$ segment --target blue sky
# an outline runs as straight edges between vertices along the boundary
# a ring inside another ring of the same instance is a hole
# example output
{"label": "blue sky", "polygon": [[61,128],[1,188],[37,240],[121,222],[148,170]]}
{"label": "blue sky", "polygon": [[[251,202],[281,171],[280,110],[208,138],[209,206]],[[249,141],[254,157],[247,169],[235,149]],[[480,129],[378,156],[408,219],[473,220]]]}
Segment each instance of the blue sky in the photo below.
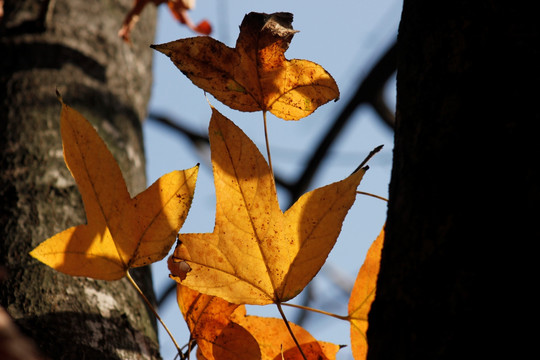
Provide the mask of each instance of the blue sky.
{"label": "blue sky", "polygon": [[[295,178],[312,150],[368,70],[395,38],[401,12],[402,0],[355,1],[339,1],[299,0],[249,1],[199,0],[190,17],[196,23],[204,18],[209,20],[214,27],[213,37],[234,48],[238,33],[238,28],[245,14],[254,11],[270,13],[284,10],[294,14],[293,27],[301,32],[295,35],[286,54],[287,58],[307,59],[322,65],[334,78],[340,87],[341,100],[324,105],[308,117],[298,121],[284,121],[268,114],[268,122],[273,166],[276,174],[285,178]],[[324,267],[314,281],[313,289],[315,300],[310,306],[344,315],[347,311],[347,299],[332,282],[332,274],[339,274],[338,278],[349,285],[353,282],[369,246],[383,226],[386,215],[386,204],[379,200],[359,195],[346,218],[341,234]],[[339,138],[311,184],[310,190],[339,180],[349,175],[374,147],[383,144],[384,148],[370,163],[370,168],[360,186],[359,190],[387,197],[391,168],[393,133],[380,122],[368,105],[357,109],[347,128]],[[190,146],[182,137],[151,121],[146,121],[144,127],[148,182],[151,183],[162,175],[173,170],[190,168],[197,163],[202,163],[192,208],[181,232],[212,232],[214,224],[215,202],[212,172],[206,164],[210,157],[194,153]],[[210,109],[202,90],[196,87],[162,54],[155,52],[153,67],[154,80],[149,112],[158,112],[180,120],[183,125],[202,134],[206,134],[210,115]],[[349,323],[313,313],[303,325],[316,339],[349,345]],[[245,131],[265,155],[262,113],[243,113],[230,109],[209,96],[210,103]],[[156,44],[196,35],[173,19],[166,6],[159,6]],[[189,338],[186,326],[177,307],[175,297],[171,298],[159,311],[179,344],[183,345]],[[170,282],[165,260],[153,265],[154,286],[159,295]],[[161,352],[164,359],[173,359],[176,349],[160,327]],[[280,317],[274,306],[248,308],[249,313],[267,316]],[[395,101],[395,84],[391,81],[385,94],[391,106]],[[338,352],[338,359],[351,359],[350,346]],[[281,204],[288,204],[287,194],[278,188]],[[294,320],[297,314],[295,309],[285,309],[289,320]]]}

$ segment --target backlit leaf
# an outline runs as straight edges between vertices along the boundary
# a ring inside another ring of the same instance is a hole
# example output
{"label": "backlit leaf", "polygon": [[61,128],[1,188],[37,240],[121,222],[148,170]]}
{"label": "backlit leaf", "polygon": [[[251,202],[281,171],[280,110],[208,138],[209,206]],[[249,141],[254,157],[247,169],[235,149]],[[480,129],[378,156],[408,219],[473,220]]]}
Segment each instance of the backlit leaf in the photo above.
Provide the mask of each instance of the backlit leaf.
{"label": "backlit leaf", "polygon": [[118,165],[105,144],[91,125],[81,114],[62,103],[61,126],[65,161],[78,186],[86,211],[87,225],[75,226],[53,236],[42,243],[30,253],[35,258],[57,270],[70,275],[91,277],[96,279],[113,280],[122,278],[129,268],[146,265],[162,259],[169,251],[175,240],[175,236],[187,216],[193,196],[199,166],[183,171],[174,171],[163,176],[143,192],[134,198],[130,196]]}
{"label": "backlit leaf", "polygon": [[286,120],[297,120],[309,115],[320,106],[331,100],[339,99],[339,90],[333,78],[319,65],[307,60],[287,60],[284,55],[295,32],[292,27],[293,14],[287,13],[264,14],[252,12],[246,15],[240,27],[240,32],[235,48],[231,48],[218,41],[208,37],[198,37],[179,40],[151,47],[169,56],[175,65],[197,86],[210,93],[217,99],[233,109],[244,111],[269,111],[276,116]]}
{"label": "backlit leaf", "polygon": [[214,109],[209,128],[214,179],[217,201],[215,227],[213,233],[180,234],[178,244],[172,258],[171,272],[175,280],[191,288],[206,294],[217,296],[234,303],[262,304],[277,303],[293,298],[307,285],[320,269],[335,243],[347,212],[354,202],[357,188],[365,171],[361,168],[343,180],[304,194],[285,214],[279,208],[273,176],[264,158],[249,138],[229,120]]}
{"label": "backlit leaf", "polygon": [[202,294],[179,284],[177,284],[177,299],[179,307],[190,330],[191,338],[197,342],[198,359],[217,360],[259,360],[261,356],[258,344],[248,331],[239,325],[232,322],[230,316],[239,305],[230,303],[220,298]]}
{"label": "backlit leaf", "polygon": [[362,360],[366,358],[368,346],[366,334],[368,327],[368,316],[372,303],[375,299],[376,285],[380,266],[381,252],[383,246],[384,236],[384,228],[368,250],[364,263],[360,269],[349,300],[348,310],[349,314],[348,316],[351,326],[351,342],[353,355],[356,360]]}
{"label": "backlit leaf", "polygon": [[[282,319],[253,316],[246,316],[245,306],[230,303],[220,298],[202,294],[179,284],[177,288],[177,297],[178,303],[190,330],[192,339],[197,341],[197,358],[211,360],[281,360],[282,351],[286,360],[303,359],[286,327]],[[335,359],[339,346],[331,343],[318,341],[303,328],[294,324],[290,325],[304,353],[310,359]]]}
{"label": "backlit leaf", "polygon": [[[240,311],[236,311],[233,315],[233,321],[237,323],[247,330],[255,339],[259,345],[261,353],[261,359],[266,360],[282,360],[282,352],[284,360],[302,360],[303,358],[287,329],[283,319],[252,316],[242,316]],[[300,326],[293,323],[289,323],[294,334],[304,353],[308,359],[316,359],[320,360],[335,359],[337,353],[340,348],[338,345],[326,342],[317,341],[310,333]]]}

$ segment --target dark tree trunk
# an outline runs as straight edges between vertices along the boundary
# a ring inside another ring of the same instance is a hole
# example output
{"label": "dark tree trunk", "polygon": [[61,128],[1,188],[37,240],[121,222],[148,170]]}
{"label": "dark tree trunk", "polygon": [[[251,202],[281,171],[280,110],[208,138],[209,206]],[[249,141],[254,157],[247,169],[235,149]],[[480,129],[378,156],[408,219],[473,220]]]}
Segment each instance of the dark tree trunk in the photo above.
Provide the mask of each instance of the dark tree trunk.
{"label": "dark tree trunk", "polygon": [[[132,38],[133,46],[123,43],[116,35],[133,0],[109,0],[97,1],[75,0],[6,0],[4,4],[4,15],[0,25],[0,259],[1,273],[7,274],[0,284],[0,305],[5,308],[22,331],[35,341],[42,353],[52,359],[146,359],[159,358],[155,320],[127,281],[103,282],[63,275],[32,259],[28,254],[38,244],[54,234],[72,226],[85,223],[84,211],[77,188],[63,161],[59,126],[60,106],[54,90],[59,90],[67,104],[79,111],[94,124],[118,161],[132,195],[142,191],[146,185],[141,123],[144,118],[151,85],[151,51],[149,47],[153,39],[155,16],[154,7],[146,8]],[[134,274],[148,296],[153,297],[149,268]]]}
{"label": "dark tree trunk", "polygon": [[369,359],[436,359],[505,358],[505,350],[512,351],[513,358],[526,349],[526,341],[514,342],[514,334],[521,336],[529,330],[521,323],[531,316],[527,300],[535,298],[534,259],[530,259],[532,241],[540,239],[538,222],[540,195],[540,180],[537,154],[540,89],[539,85],[540,41],[537,12],[516,2],[496,1],[405,1],[398,35],[397,112],[394,157],[386,233],[376,297],[369,318]]}

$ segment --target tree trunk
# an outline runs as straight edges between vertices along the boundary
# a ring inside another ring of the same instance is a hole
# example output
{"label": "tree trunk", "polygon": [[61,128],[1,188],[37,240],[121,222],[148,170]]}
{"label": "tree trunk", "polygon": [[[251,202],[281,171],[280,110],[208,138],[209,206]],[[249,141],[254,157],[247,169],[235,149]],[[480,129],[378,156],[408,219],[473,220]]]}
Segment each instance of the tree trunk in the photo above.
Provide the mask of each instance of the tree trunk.
{"label": "tree trunk", "polygon": [[540,195],[540,177],[537,161],[537,125],[540,121],[539,100],[540,40],[537,15],[533,8],[525,8],[518,2],[486,1],[405,1],[398,35],[397,111],[394,157],[386,233],[376,297],[369,318],[368,340],[369,346],[368,359],[416,359],[504,358],[504,350],[512,351],[512,358],[525,349],[526,341],[512,342],[513,332],[521,335],[529,330],[519,322],[530,317],[527,298],[533,299],[534,283],[530,241],[540,239],[538,222]]}
{"label": "tree trunk", "polygon": [[[84,209],[75,183],[63,161],[59,124],[61,106],[56,97],[55,88],[62,94],[65,102],[83,114],[97,129],[118,161],[132,196],[145,189],[146,185],[141,123],[144,118],[151,85],[151,51],[148,46],[152,42],[155,22],[155,8],[146,8],[132,37],[133,46],[122,42],[116,35],[133,0],[86,1],[82,0],[8,0],[4,2],[4,15],[0,23],[0,230],[0,273],[6,274],[0,285],[0,305],[6,309],[22,332],[34,340],[42,354],[52,359],[148,359],[159,358],[155,319],[127,281],[106,282],[72,277],[59,273],[31,258],[27,253],[48,237],[69,227],[86,223]],[[148,296],[153,298],[149,268],[133,274]]]}

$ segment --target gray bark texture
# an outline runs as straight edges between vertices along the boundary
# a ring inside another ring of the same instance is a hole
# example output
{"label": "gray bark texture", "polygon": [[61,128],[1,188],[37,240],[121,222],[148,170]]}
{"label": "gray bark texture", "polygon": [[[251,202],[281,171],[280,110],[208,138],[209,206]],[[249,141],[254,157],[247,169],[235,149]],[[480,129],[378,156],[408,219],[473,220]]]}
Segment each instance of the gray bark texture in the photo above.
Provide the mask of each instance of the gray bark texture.
{"label": "gray bark texture", "polygon": [[[86,222],[84,210],[77,187],[63,161],[59,124],[61,106],[54,93],[57,88],[62,95],[65,103],[82,113],[96,128],[119,163],[132,197],[146,188],[145,165],[141,123],[144,118],[150,93],[152,52],[149,46],[153,41],[156,11],[153,6],[146,7],[132,35],[132,45],[125,43],[116,35],[133,0],[104,0],[100,1],[70,0],[6,0],[3,5],[4,15],[0,22],[0,272],[0,304],[12,318],[20,331],[34,341],[42,355],[50,359],[159,359],[155,319],[127,280],[109,282],[66,276],[32,259],[28,253],[42,241],[63,230]],[[150,269],[133,272],[133,276],[149,297],[153,298]]]}
{"label": "gray bark texture", "polygon": [[537,304],[530,308],[537,283],[533,245],[540,237],[539,225],[540,179],[538,160],[538,136],[540,85],[540,36],[537,13],[529,4],[525,6],[521,2],[405,0],[398,38],[397,105],[394,157],[385,241],[376,296],[369,317],[368,340],[369,344],[368,359],[461,359],[522,358],[534,343],[528,323]]}

